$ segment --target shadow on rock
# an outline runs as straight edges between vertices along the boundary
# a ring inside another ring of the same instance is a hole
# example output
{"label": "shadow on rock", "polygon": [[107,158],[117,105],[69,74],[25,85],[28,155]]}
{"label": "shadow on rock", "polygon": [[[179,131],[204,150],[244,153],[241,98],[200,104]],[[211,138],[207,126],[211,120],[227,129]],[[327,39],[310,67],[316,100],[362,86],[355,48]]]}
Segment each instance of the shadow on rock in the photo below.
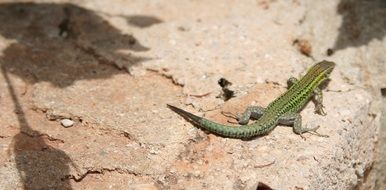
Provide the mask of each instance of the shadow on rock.
{"label": "shadow on rock", "polygon": [[337,12],[342,16],[342,23],[339,30],[339,34],[334,45],[333,49],[336,50],[344,49],[348,47],[358,47],[364,45],[366,45],[375,39],[382,40],[386,33],[386,1],[382,0],[341,0],[337,8]]}
{"label": "shadow on rock", "polygon": [[[144,46],[132,35],[122,33],[93,11],[72,4],[36,3],[6,3],[0,5],[0,34],[7,39],[16,41],[3,51],[2,61],[6,71],[17,75],[30,83],[42,82],[43,81],[49,82],[58,87],[65,87],[70,85],[77,80],[98,79],[111,77],[113,75],[124,72],[114,67],[130,69],[129,68],[151,58],[136,56],[135,53],[147,51],[150,49]],[[158,19],[150,16],[133,15],[123,17],[139,26],[148,26],[162,21]]]}
{"label": "shadow on rock", "polygon": [[155,24],[161,23],[163,21],[155,17],[151,16],[136,15],[132,15],[130,16],[121,16],[124,17],[127,21],[128,23],[132,25],[140,28],[144,28],[149,27]]}
{"label": "shadow on rock", "polygon": [[24,189],[72,189],[69,181],[70,165],[71,164],[76,168],[68,155],[63,151],[47,144],[46,141],[58,141],[64,143],[59,140],[53,139],[49,139],[48,136],[43,134],[38,131],[32,129],[29,125],[22,107],[19,100],[16,95],[13,85],[8,75],[5,71],[4,67],[1,67],[2,74],[6,81],[10,95],[14,103],[14,111],[18,120],[20,128],[20,132],[13,137],[12,146],[13,144],[13,153],[15,157],[16,166],[18,170]]}
{"label": "shadow on rock", "polygon": [[[61,88],[68,87],[78,80],[85,80],[109,78],[116,74],[125,72],[115,67],[123,67],[127,69],[150,58],[135,56],[133,53],[150,50],[141,44],[134,36],[122,33],[94,12],[72,4],[36,3],[1,3],[0,8],[0,35],[7,40],[13,41],[1,53],[0,59],[1,69],[15,106],[15,113],[19,121],[20,131],[13,139],[13,152],[19,174],[25,189],[72,189],[69,179],[72,161],[65,152],[54,147],[55,143],[65,143],[60,140],[52,139],[46,135],[33,129],[29,124],[19,100],[12,85],[9,74],[16,75],[28,83],[48,82],[57,87]],[[162,22],[154,17],[137,15],[125,17],[133,24],[141,28],[157,23]]]}
{"label": "shadow on rock", "polygon": [[24,189],[72,189],[69,179],[70,173],[70,165],[72,162],[69,156],[63,151],[53,147],[45,143],[48,139],[38,131],[25,129],[29,128],[28,124],[24,124],[22,132],[14,136],[13,140],[15,159],[16,164]]}

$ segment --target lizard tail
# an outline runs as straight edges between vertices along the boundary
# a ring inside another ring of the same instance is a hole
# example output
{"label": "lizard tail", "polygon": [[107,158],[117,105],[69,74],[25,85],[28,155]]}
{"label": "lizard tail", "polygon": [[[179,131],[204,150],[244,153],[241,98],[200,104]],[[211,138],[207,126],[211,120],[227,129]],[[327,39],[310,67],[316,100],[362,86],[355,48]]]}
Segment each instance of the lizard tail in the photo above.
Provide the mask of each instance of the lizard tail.
{"label": "lizard tail", "polygon": [[176,107],[169,105],[167,105],[171,110],[177,113],[186,119],[196,124],[200,127],[213,133],[215,133],[222,136],[232,138],[245,138],[245,139],[253,137],[257,135],[266,134],[264,133],[266,132],[261,130],[262,126],[259,125],[261,124],[256,124],[248,126],[235,127],[231,126],[223,125],[209,120],[202,117],[197,116],[193,114]]}
{"label": "lizard tail", "polygon": [[186,111],[171,105],[167,104],[168,108],[172,110],[180,115],[186,119],[187,119],[197,124],[201,124],[200,123],[202,119],[202,117],[200,117]]}

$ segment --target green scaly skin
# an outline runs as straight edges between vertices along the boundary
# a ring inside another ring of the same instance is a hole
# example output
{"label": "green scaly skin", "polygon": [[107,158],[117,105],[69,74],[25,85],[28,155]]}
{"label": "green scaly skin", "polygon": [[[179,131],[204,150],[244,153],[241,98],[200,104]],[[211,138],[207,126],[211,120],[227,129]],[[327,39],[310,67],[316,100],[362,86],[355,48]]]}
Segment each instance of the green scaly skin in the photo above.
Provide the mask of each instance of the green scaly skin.
{"label": "green scaly skin", "polygon": [[[327,61],[323,61],[316,64],[309,69],[305,76],[302,77],[299,81],[294,78],[291,78],[291,85],[289,89],[275,100],[268,105],[266,109],[258,107],[258,111],[263,114],[258,116],[258,120],[254,123],[247,125],[242,125],[238,127],[223,125],[195,115],[173,106],[169,105],[167,106],[177,113],[197,124],[204,129],[216,134],[226,137],[233,138],[246,139],[261,135],[266,135],[271,131],[279,124],[294,125],[294,132],[300,135],[305,132],[314,131],[318,128],[303,128],[301,125],[301,117],[299,113],[304,106],[311,98],[315,94],[317,103],[315,111],[324,114],[322,103],[322,95],[319,87],[321,83],[327,80],[329,75],[335,66],[335,63]],[[251,114],[249,114],[247,120],[248,121]]]}

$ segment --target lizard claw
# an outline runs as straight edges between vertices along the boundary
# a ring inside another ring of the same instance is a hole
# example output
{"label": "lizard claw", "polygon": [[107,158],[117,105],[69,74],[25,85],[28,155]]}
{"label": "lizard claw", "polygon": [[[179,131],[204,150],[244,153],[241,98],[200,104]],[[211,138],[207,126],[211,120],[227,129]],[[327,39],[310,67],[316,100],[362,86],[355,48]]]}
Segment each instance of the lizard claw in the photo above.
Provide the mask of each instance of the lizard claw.
{"label": "lizard claw", "polygon": [[327,114],[324,110],[323,108],[324,106],[320,104],[318,104],[315,108],[314,113],[324,116],[328,115]]}
{"label": "lizard claw", "polygon": [[318,129],[320,128],[319,124],[318,126],[310,128],[305,128],[301,134],[298,134],[303,138],[301,139],[306,140],[306,138],[302,135],[305,133],[309,133],[313,135],[315,135],[321,137],[325,137],[325,138],[329,137],[328,135],[324,135],[317,132],[317,128]]}
{"label": "lizard claw", "polygon": [[303,134],[299,134],[299,135],[305,142],[306,138]]}
{"label": "lizard claw", "polygon": [[317,132],[317,128],[318,129],[320,128],[319,124],[318,126],[311,128],[306,129],[304,132],[305,134],[306,132],[311,134],[314,135],[321,137],[329,137],[328,135],[324,135]]}
{"label": "lizard claw", "polygon": [[310,134],[315,135],[321,137],[327,138],[330,136],[328,135],[321,134],[315,131],[309,131]]}

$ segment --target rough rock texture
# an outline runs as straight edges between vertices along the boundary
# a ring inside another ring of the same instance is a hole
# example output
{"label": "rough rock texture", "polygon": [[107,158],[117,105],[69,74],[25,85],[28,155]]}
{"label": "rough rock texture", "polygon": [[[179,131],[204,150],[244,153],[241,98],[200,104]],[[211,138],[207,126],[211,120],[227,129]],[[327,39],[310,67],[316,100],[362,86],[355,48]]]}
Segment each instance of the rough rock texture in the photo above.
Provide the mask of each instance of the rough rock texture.
{"label": "rough rock texture", "polygon": [[[381,117],[381,88],[385,88],[386,74],[386,30],[386,3],[380,1],[355,1],[345,0],[323,1],[272,1],[268,0],[248,1],[190,1],[186,0],[150,1],[35,1],[31,4],[0,0],[0,61],[2,72],[0,78],[0,140],[0,189],[255,189],[261,182],[275,189],[386,189],[385,164],[385,119]],[[224,138],[204,132],[166,108],[166,104],[175,105],[222,123],[230,121],[221,112],[241,113],[248,105],[266,105],[286,90],[286,80],[291,76],[299,77],[314,63],[324,59],[335,61],[337,65],[324,92],[325,117],[313,114],[313,103],[308,104],[302,112],[304,126],[320,125],[319,133],[330,135],[324,138],[306,134],[306,141],[292,132],[292,128],[279,126],[271,134],[248,141]],[[236,96],[227,101],[217,97],[223,92],[217,82],[222,77],[231,82]],[[64,119],[75,121],[73,127],[65,128],[59,122]]]}

